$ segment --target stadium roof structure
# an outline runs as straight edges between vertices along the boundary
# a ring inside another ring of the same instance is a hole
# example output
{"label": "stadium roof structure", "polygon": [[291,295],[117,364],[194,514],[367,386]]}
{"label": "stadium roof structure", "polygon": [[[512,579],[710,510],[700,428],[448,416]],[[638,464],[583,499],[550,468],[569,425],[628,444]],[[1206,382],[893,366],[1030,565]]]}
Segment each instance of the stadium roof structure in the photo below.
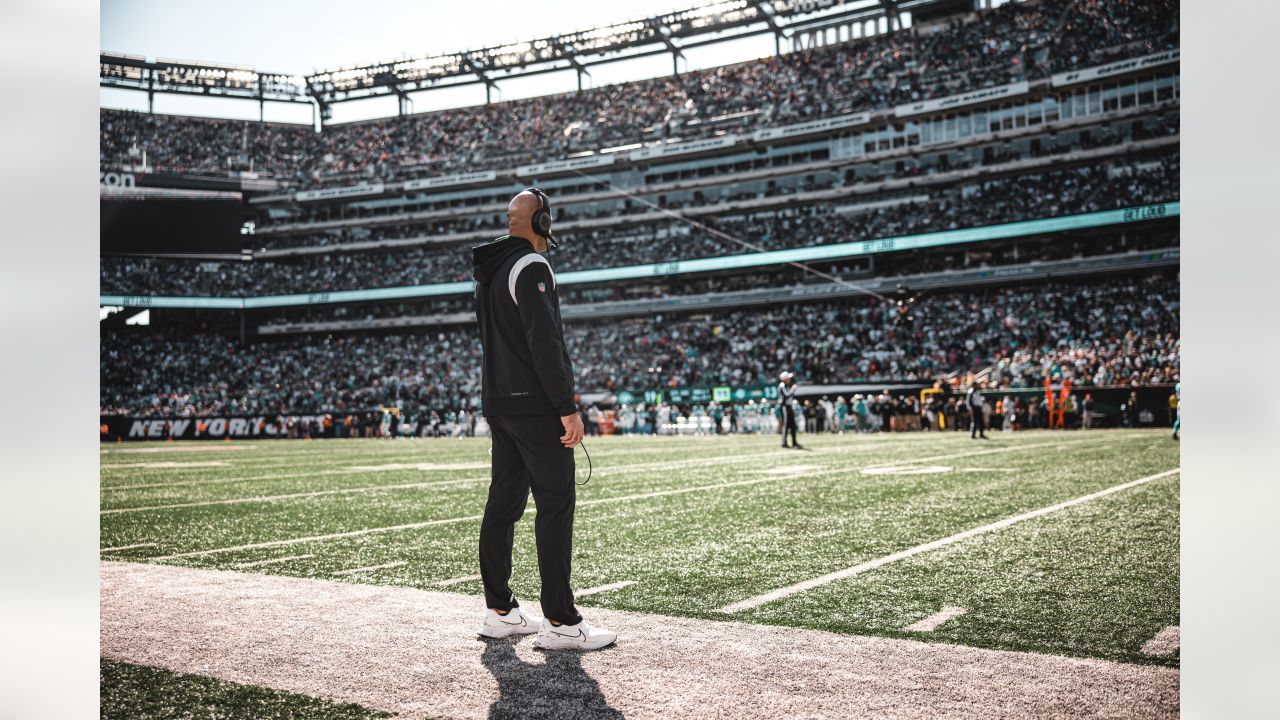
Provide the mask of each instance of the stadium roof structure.
{"label": "stadium roof structure", "polygon": [[324,70],[305,76],[259,72],[250,67],[140,57],[102,51],[100,55],[100,86],[146,91],[153,107],[154,93],[196,94],[268,102],[310,102],[319,110],[321,122],[330,118],[333,104],[387,95],[398,96],[401,116],[410,110],[409,93],[466,85],[484,84],[488,103],[498,80],[576,70],[580,90],[591,66],[670,53],[675,73],[683,50],[764,34],[773,34],[777,53],[781,54],[784,39],[796,47],[826,44],[829,31],[850,28],[863,23],[883,21],[888,32],[901,28],[900,13],[937,10],[954,6],[954,0],[720,0],[711,3],[657,16],[532,40],[472,50]]}

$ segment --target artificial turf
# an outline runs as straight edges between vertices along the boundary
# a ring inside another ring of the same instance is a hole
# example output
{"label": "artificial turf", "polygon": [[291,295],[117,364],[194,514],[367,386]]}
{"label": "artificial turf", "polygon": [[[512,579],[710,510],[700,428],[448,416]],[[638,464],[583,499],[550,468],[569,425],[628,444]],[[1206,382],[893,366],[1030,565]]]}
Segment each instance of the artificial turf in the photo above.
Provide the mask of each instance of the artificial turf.
{"label": "artificial turf", "polygon": [[[916,637],[970,645],[1177,665],[1177,657],[1150,659],[1138,649],[1163,626],[1178,624],[1178,477],[1172,476],[727,617],[716,608],[985,524],[1177,467],[1179,449],[1160,431],[1119,431],[996,433],[984,444],[960,432],[802,437],[810,451],[782,451],[775,436],[588,438],[596,477],[578,490],[574,564],[574,587],[584,588],[633,579],[634,585],[581,599],[585,614],[593,606],[869,634]],[[456,440],[253,441],[246,443],[148,443],[104,446],[102,458],[102,548],[147,544],[130,550],[104,552],[102,557],[434,589],[444,580],[477,574],[476,536],[487,487],[487,439]],[[518,527],[513,588],[524,597],[537,598],[531,517]],[[948,605],[965,607],[968,613],[925,635],[904,632],[901,628]],[[923,474],[865,474],[865,469],[894,465]],[[342,570],[391,563],[397,567],[335,577]],[[449,591],[479,594],[478,581],[449,585]],[[357,535],[292,543],[299,538],[368,530]],[[143,467],[139,463],[212,463],[223,465]],[[209,550],[220,552],[157,561],[165,556]],[[248,550],[237,546],[279,541],[285,544]],[[435,524],[384,531],[388,526]]]}
{"label": "artificial turf", "polygon": [[226,682],[210,678],[103,659],[100,663],[100,717],[104,720],[365,720],[394,717],[391,713],[376,712],[353,704],[340,704],[308,696]]}

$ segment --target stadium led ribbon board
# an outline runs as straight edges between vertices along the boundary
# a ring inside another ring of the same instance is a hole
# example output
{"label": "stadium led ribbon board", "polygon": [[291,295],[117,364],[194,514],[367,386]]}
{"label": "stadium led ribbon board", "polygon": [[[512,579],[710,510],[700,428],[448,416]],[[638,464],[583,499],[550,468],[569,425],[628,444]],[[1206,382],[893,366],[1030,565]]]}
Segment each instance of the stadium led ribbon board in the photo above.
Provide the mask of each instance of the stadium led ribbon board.
{"label": "stadium led ribbon board", "polygon": [[[556,275],[557,285],[581,284],[777,265],[793,262],[811,262],[1043,234],[1176,217],[1180,215],[1180,201],[1128,208],[912,235],[790,249],[639,265],[566,272]],[[473,292],[474,281],[463,281],[437,284],[240,298],[178,297],[101,295],[99,304],[133,307],[225,309],[242,309],[456,295]]]}

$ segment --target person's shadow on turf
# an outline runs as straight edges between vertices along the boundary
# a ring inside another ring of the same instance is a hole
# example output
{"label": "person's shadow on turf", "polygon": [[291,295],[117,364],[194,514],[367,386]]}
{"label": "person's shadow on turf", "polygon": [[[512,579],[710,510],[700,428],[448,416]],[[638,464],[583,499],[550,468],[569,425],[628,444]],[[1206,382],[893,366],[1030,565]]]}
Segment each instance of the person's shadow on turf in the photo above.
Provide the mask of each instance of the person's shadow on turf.
{"label": "person's shadow on turf", "polygon": [[486,645],[482,658],[483,665],[493,674],[499,685],[500,697],[490,707],[489,720],[540,718],[552,719],[577,718],[596,720],[621,720],[625,715],[608,705],[596,681],[584,671],[581,664],[582,653],[573,651],[543,652],[546,662],[541,665],[529,664],[519,658],[514,649],[519,639],[483,639]]}

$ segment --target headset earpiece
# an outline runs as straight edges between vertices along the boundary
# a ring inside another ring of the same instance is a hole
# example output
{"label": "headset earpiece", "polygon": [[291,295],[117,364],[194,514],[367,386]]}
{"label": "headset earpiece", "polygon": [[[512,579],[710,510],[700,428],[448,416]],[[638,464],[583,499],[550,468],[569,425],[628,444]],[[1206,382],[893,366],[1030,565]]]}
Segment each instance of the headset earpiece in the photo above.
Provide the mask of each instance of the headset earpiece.
{"label": "headset earpiece", "polygon": [[558,247],[551,232],[552,219],[549,200],[544,192],[535,187],[531,187],[526,190],[532,193],[540,200],[540,207],[535,212],[531,219],[531,224],[534,232],[546,239],[550,247],[554,248]]}

